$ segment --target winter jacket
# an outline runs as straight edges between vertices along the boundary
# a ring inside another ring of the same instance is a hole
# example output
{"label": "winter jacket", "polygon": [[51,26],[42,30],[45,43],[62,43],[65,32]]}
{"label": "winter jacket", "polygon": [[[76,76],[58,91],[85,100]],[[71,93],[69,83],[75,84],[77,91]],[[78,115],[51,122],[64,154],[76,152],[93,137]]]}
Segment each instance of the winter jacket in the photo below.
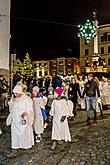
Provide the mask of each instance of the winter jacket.
{"label": "winter jacket", "polygon": [[68,95],[73,95],[74,99],[77,99],[77,92],[81,98],[80,88],[79,87],[79,83],[73,83],[75,84],[71,83],[69,86],[70,89],[71,87],[71,92],[69,89]]}
{"label": "winter jacket", "polygon": [[93,97],[95,97],[96,95],[96,91],[97,93],[97,95],[99,98],[100,96],[99,88],[97,84],[93,79],[92,81],[88,81],[85,85],[85,88],[82,96],[83,98],[86,93],[86,96]]}

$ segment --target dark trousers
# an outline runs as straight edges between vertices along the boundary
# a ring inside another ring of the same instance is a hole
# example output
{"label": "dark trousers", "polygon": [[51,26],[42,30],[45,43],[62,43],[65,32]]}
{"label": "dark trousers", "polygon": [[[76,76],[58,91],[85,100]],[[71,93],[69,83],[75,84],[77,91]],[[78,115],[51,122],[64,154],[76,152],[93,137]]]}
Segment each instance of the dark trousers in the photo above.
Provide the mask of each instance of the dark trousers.
{"label": "dark trousers", "polygon": [[76,110],[77,98],[77,96],[74,96],[68,100],[71,100],[73,103],[73,114],[76,115],[77,115]]}

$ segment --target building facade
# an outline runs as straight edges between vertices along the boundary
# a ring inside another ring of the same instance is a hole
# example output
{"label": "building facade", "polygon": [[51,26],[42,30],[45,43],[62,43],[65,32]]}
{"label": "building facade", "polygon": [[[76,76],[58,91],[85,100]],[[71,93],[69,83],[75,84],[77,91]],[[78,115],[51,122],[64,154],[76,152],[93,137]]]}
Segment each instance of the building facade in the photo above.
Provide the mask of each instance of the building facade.
{"label": "building facade", "polygon": [[[105,62],[105,67],[109,69],[107,70],[110,71],[110,24],[105,24],[107,25],[103,25],[99,26],[97,33],[98,39],[98,53],[100,56]],[[85,68],[88,62],[91,66],[92,62],[92,57],[94,54],[94,43],[93,39],[89,42],[91,43],[86,43],[85,39],[82,37],[80,37],[80,66],[81,72],[84,72],[85,70]]]}
{"label": "building facade", "polygon": [[79,73],[80,71],[79,63],[79,59],[75,58],[69,58],[61,57],[63,58],[59,58],[52,60],[46,61],[48,60],[44,61],[43,60],[41,61],[34,61],[32,62],[33,66],[34,69],[33,69],[36,74],[37,77],[52,76],[56,76],[57,74],[66,76],[67,75],[71,75],[75,73]]}
{"label": "building facade", "polygon": [[49,76],[50,74],[50,65],[49,61],[45,60],[46,61],[43,60],[41,61],[34,61],[32,62],[33,66],[33,70],[36,76],[39,77]]}
{"label": "building facade", "polygon": [[4,69],[9,70],[9,50],[10,34],[10,0],[0,0],[0,69]]}

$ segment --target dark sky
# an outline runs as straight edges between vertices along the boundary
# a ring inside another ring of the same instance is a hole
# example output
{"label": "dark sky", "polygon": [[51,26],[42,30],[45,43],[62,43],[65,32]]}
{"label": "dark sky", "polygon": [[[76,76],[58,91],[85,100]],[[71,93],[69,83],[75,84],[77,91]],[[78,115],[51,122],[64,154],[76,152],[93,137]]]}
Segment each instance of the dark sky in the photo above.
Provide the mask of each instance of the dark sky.
{"label": "dark sky", "polygon": [[[32,59],[44,59],[48,58],[49,59],[64,56],[72,56],[79,57],[79,40],[77,36],[78,29],[77,26],[78,24],[82,24],[88,19],[92,19],[92,13],[95,8],[97,9],[97,16],[99,21],[99,25],[105,23],[110,23],[110,0],[65,0],[12,0],[11,11],[11,52],[16,49],[20,57],[24,57],[25,53],[28,51]],[[65,23],[63,24],[57,24],[46,22],[49,21],[60,23]],[[64,25],[68,23],[70,25]],[[68,51],[70,49],[73,51]]]}

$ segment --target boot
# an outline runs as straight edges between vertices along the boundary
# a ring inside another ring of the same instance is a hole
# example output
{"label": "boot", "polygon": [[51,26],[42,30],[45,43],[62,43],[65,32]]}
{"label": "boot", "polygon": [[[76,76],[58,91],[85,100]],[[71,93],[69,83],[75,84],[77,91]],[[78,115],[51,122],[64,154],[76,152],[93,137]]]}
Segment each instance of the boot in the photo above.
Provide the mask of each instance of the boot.
{"label": "boot", "polygon": [[12,149],[11,153],[7,155],[8,158],[17,157],[17,151],[18,150]]}
{"label": "boot", "polygon": [[74,117],[77,116],[77,113],[75,109],[73,111]]}
{"label": "boot", "polygon": [[58,144],[61,145],[64,143],[65,142],[61,140],[61,142],[59,139]]}
{"label": "boot", "polygon": [[97,120],[96,111],[95,109],[94,114],[94,120],[96,121]]}
{"label": "boot", "polygon": [[51,147],[51,148],[53,151],[56,147],[57,143],[58,142],[54,141]]}
{"label": "boot", "polygon": [[87,122],[89,125],[90,123],[90,117],[87,117],[86,123]]}

